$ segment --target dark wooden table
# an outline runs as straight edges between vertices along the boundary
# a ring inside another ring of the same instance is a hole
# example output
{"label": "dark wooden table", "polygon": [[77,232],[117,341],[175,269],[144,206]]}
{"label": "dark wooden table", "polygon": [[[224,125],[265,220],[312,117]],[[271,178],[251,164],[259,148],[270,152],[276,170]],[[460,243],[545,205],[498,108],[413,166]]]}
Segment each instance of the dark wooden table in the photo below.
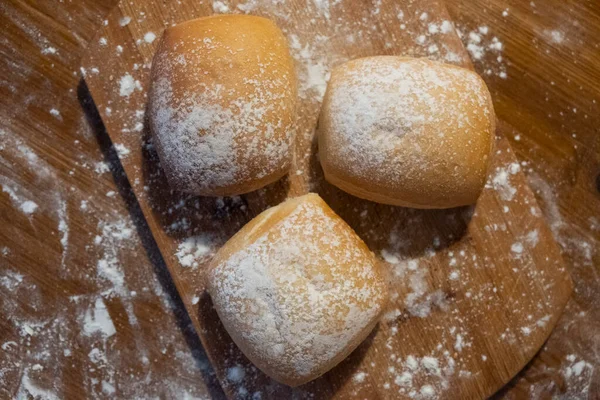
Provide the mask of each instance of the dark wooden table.
{"label": "dark wooden table", "polygon": [[[0,398],[219,398],[223,396],[180,302],[116,158],[118,150],[109,141],[78,73],[80,56],[115,1],[41,1],[7,0],[1,3],[0,126],[0,370]],[[449,0],[448,5],[477,68],[490,86],[499,118],[518,128],[522,134],[510,138],[570,268],[575,285],[573,297],[551,338],[529,366],[497,396],[501,398],[544,398],[595,399],[600,391],[600,195],[600,4],[594,1],[584,2],[467,1]]]}

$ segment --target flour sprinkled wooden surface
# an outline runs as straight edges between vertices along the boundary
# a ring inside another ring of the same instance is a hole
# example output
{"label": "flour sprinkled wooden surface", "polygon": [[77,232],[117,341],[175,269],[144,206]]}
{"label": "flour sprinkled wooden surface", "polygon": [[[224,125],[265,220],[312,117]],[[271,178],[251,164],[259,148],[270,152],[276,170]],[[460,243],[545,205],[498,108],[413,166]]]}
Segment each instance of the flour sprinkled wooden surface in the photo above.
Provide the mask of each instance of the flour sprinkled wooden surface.
{"label": "flour sprinkled wooden surface", "polygon": [[[217,11],[228,10],[272,17],[288,37],[299,75],[301,101],[293,171],[287,178],[256,192],[241,197],[214,199],[174,194],[167,185],[146,132],[131,130],[144,119],[134,111],[144,109],[149,67],[156,44],[142,40],[146,32],[161,32],[165,26],[214,12],[213,7],[183,2],[178,7],[143,1],[122,3],[110,16],[107,24],[97,36],[109,39],[106,47],[98,41],[82,64],[86,79],[113,141],[124,144],[131,152],[122,162],[181,295],[225,389],[230,396],[277,397],[290,390],[265,378],[240,354],[218,322],[205,291],[204,268],[212,253],[254,215],[290,196],[317,191],[390,266],[393,301],[377,331],[342,364],[318,380],[294,390],[297,395],[328,395],[340,398],[360,398],[365,396],[443,398],[451,393],[460,397],[490,395],[522,368],[546,339],[569,295],[571,285],[556,246],[519,168],[511,167],[517,161],[501,134],[497,140],[492,176],[476,208],[424,211],[385,206],[355,199],[324,182],[312,141],[319,107],[331,67],[353,58],[377,54],[418,55],[469,67],[469,59],[443,7],[437,2],[365,5],[322,2],[300,6],[297,2],[222,2],[212,4]],[[114,81],[128,74],[143,87],[126,98],[119,95],[119,85]],[[119,20],[142,13],[148,17],[121,27]],[[198,262],[181,258],[197,252],[202,255]],[[111,50],[118,45],[124,47],[120,57]],[[103,112],[106,107],[113,109],[111,116]],[[244,372],[230,374],[231,368]]]}

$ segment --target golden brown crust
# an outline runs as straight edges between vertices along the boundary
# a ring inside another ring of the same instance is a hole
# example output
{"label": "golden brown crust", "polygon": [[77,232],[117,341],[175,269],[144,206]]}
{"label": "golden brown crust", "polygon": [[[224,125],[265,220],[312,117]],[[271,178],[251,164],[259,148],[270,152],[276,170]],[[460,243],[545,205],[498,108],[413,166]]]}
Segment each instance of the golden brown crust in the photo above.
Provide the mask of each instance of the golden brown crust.
{"label": "golden brown crust", "polygon": [[255,190],[277,180],[287,173],[291,160],[291,147],[293,143],[295,110],[297,93],[295,72],[285,37],[273,22],[265,18],[240,15],[221,15],[197,19],[166,29],[153,60],[149,98],[149,119],[155,145],[169,182],[174,189],[196,194],[217,196],[240,194]]}
{"label": "golden brown crust", "polygon": [[343,190],[362,198],[386,204],[421,208],[447,208],[470,204],[476,201],[485,183],[495,128],[495,118],[490,95],[483,81],[476,73],[456,66],[406,57],[380,56],[354,60],[342,65],[333,71],[324,100],[319,121],[319,155],[327,180]]}
{"label": "golden brown crust", "polygon": [[262,213],[243,228],[219,251],[210,265],[208,289],[221,320],[234,341],[249,359],[266,374],[283,383],[294,386],[313,380],[338,364],[365,339],[377,322],[387,302],[387,287],[379,264],[365,244],[345,222],[330,209],[318,195],[310,194],[285,202]]}

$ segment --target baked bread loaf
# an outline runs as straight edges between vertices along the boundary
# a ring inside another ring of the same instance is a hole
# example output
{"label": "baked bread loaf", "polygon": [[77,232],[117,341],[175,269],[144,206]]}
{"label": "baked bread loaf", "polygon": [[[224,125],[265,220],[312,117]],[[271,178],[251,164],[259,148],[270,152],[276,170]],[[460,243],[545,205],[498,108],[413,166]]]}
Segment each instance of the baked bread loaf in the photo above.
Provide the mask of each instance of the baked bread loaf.
{"label": "baked bread loaf", "polygon": [[376,324],[388,298],[387,287],[376,258],[354,231],[316,194],[309,194],[282,203],[265,211],[248,223],[219,250],[209,268],[208,289],[220,318],[233,340],[244,353],[259,369],[279,382],[294,386],[313,380],[338,364],[364,340]]}
{"label": "baked bread loaf", "polygon": [[297,91],[296,76],[286,40],[279,28],[270,20],[260,17],[240,15],[219,15],[192,20],[166,29],[154,57],[151,73],[151,87],[149,93],[149,124],[161,163],[172,189],[200,195],[213,196],[235,195],[253,191],[277,180],[287,173],[291,161]]}
{"label": "baked bread loaf", "polygon": [[333,70],[324,99],[319,121],[319,156],[327,181],[347,192],[364,199],[386,204],[419,208],[448,208],[475,203],[484,186],[495,133],[495,117],[490,94],[484,82],[475,72],[455,66],[423,59],[389,56],[379,56],[352,60]]}

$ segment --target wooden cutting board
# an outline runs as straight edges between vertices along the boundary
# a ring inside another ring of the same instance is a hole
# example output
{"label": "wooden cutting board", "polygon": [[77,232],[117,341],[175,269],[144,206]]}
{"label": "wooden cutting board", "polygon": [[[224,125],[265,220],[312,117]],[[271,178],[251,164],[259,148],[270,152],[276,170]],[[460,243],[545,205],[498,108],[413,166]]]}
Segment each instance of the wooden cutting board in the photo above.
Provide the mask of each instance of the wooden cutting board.
{"label": "wooden cutting board", "polygon": [[[422,56],[470,67],[468,57],[442,3],[433,0],[413,1],[283,0],[216,1],[212,3],[190,0],[170,2],[147,0],[126,0],[111,13],[82,61],[82,73],[173,279],[227,395],[232,398],[335,398],[339,399],[410,398],[482,399],[494,393],[529,361],[547,338],[571,293],[571,281],[533,195],[502,132],[512,128],[500,125],[488,184],[476,206],[445,210],[417,210],[376,204],[350,196],[323,181],[313,134],[321,100],[331,67],[357,57],[386,54]],[[226,334],[205,290],[205,268],[212,254],[243,225],[266,208],[308,191],[317,192],[349,223],[389,268],[393,299],[384,318],[367,340],[340,365],[316,381],[292,390],[269,379],[251,365]],[[163,27],[215,12],[249,13],[273,18],[288,37],[299,75],[300,101],[296,150],[292,171],[287,178],[256,192],[233,198],[202,198],[171,192],[151,145],[144,116],[150,64]]]}

